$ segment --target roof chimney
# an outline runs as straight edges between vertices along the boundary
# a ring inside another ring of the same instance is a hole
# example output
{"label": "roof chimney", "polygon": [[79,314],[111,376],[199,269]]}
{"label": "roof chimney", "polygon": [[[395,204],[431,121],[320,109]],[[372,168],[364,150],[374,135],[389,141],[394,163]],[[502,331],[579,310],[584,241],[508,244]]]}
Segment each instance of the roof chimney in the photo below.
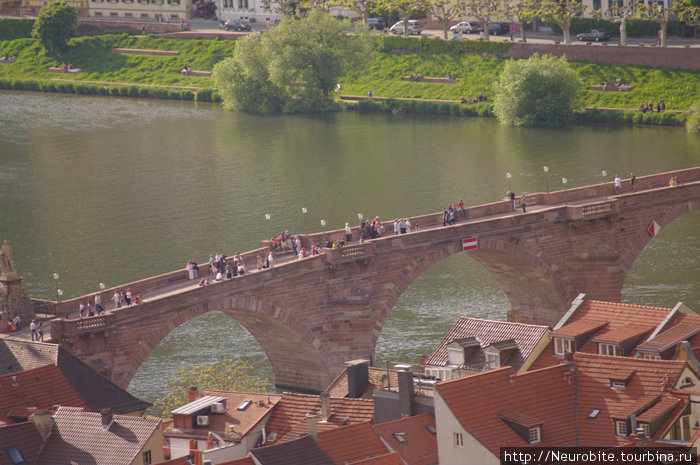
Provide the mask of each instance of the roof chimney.
{"label": "roof chimney", "polygon": [[52,427],[52,423],[51,410],[36,410],[33,415],[33,421],[35,425],[39,431],[44,441],[51,432]]}
{"label": "roof chimney", "polygon": [[193,386],[189,388],[188,395],[189,402],[193,402],[197,400],[199,397],[199,392],[197,386]]}
{"label": "roof chimney", "polygon": [[331,405],[330,402],[330,393],[327,391],[323,391],[320,396],[321,398],[321,422],[327,422],[330,416]]}
{"label": "roof chimney", "polygon": [[111,408],[105,408],[101,410],[101,414],[102,428],[105,430],[109,430],[114,421],[114,417],[113,412]]}
{"label": "roof chimney", "polygon": [[400,414],[402,416],[409,416],[413,415],[414,392],[413,373],[407,369],[402,371],[398,371],[399,402]]}
{"label": "roof chimney", "polygon": [[346,362],[348,383],[348,398],[360,398],[364,394],[369,382],[369,360],[354,360]]}
{"label": "roof chimney", "polygon": [[310,437],[315,440],[318,439],[316,415],[312,413],[306,413],[307,427],[307,432]]}
{"label": "roof chimney", "polygon": [[639,448],[643,447],[647,447],[649,442],[645,432],[643,428],[640,427],[636,429],[636,434],[632,434],[631,436],[634,442],[634,446]]}

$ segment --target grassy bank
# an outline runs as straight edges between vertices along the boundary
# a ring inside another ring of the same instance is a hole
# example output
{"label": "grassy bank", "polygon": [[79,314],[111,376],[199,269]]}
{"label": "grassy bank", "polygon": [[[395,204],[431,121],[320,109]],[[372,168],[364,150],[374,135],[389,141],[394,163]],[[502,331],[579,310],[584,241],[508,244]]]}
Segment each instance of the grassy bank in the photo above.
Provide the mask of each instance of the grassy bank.
{"label": "grassy bank", "polygon": [[[82,93],[139,96],[162,98],[190,98],[187,94],[172,89],[167,91],[139,90],[139,86],[179,86],[203,89],[202,98],[217,99],[211,90],[216,85],[212,77],[184,76],[178,72],[187,64],[194,70],[211,71],[216,63],[234,52],[235,40],[193,40],[130,36],[124,34],[76,38],[72,40],[70,52],[61,57],[47,57],[34,39],[21,39],[0,42],[0,55],[17,56],[17,62],[10,64],[0,64],[0,86],[7,88],[25,88]],[[385,37],[377,56],[363,69],[349,74],[341,80],[342,94],[364,96],[372,88],[374,95],[394,99],[400,98],[458,100],[483,94],[492,100],[494,94],[493,85],[507,60],[493,54],[508,47],[507,43],[488,43],[477,41],[446,42],[438,39],[424,39]],[[686,116],[637,115],[614,112],[583,112],[584,107],[636,109],[643,102],[665,102],[667,110],[687,110],[700,95],[700,72],[577,62],[571,62],[572,67],[583,84],[574,104],[583,114],[577,118],[595,121],[616,121],[627,123],[682,124]],[[387,104],[358,105],[363,111],[412,111],[424,113],[491,115],[489,104],[450,109],[450,104],[404,103],[393,100]],[[121,55],[110,53],[116,47],[180,51],[178,56]],[[587,90],[587,86],[598,84],[605,79],[612,82],[619,77],[625,85],[634,86],[630,92],[604,92]],[[441,77],[449,73],[460,82],[450,84],[403,81],[401,77],[413,74]],[[128,84],[131,90],[100,90],[101,85],[84,83],[46,84],[56,79]],[[84,71],[78,74],[52,73],[47,68],[60,66],[62,62],[71,63]]]}

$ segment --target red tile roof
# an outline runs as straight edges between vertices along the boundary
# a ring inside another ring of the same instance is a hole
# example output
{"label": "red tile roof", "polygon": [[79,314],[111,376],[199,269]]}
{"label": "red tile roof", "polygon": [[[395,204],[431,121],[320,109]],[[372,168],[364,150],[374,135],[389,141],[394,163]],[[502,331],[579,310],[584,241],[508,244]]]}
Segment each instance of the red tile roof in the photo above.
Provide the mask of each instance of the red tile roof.
{"label": "red tile roof", "polygon": [[405,465],[405,463],[397,452],[393,452],[393,453],[382,455],[355,462],[351,462],[346,465]]}
{"label": "red tile roof", "polygon": [[[267,433],[278,433],[275,441],[295,439],[305,434],[307,430],[306,413],[313,413],[319,415],[321,404],[320,396],[300,394],[284,393],[280,401],[275,407],[266,426]],[[319,432],[339,427],[343,425],[361,423],[372,419],[374,414],[374,401],[366,399],[336,398],[331,397],[330,417],[327,422],[318,422],[317,427]]]}
{"label": "red tile roof", "polygon": [[681,321],[677,324],[660,333],[655,337],[638,346],[638,350],[646,350],[662,352],[685,340],[691,340],[693,336],[700,333],[700,315],[692,314],[681,314]]}
{"label": "red tile roof", "polygon": [[247,456],[242,458],[230,461],[222,462],[217,465],[256,465],[252,458],[249,456]]}
{"label": "red tile roof", "polygon": [[639,338],[646,334],[651,334],[655,327],[653,326],[647,326],[630,324],[630,325],[613,329],[600,331],[593,339],[592,342],[616,343],[620,344],[632,339]]}
{"label": "red tile roof", "polygon": [[[655,403],[664,392],[670,392],[686,367],[685,362],[642,359],[575,353],[573,357],[574,372],[567,363],[514,376],[507,368],[485,372],[464,378],[438,383],[436,390],[466,430],[498,457],[500,447],[529,445],[504,420],[510,419],[524,425],[542,422],[542,446],[570,446],[576,444],[576,423],[573,410],[574,396],[578,393],[578,417],[581,446],[619,446],[629,439],[615,437],[613,419],[620,415],[644,415],[644,408],[656,409]],[[610,381],[621,374],[632,372],[624,389],[611,389]],[[601,410],[594,419],[587,418],[594,409]]]}
{"label": "red tile roof", "polygon": [[336,465],[343,465],[347,463],[366,459],[370,457],[384,455],[389,452],[386,447],[372,429],[369,420],[358,424],[340,427],[332,430],[323,431],[318,434],[317,444]]}
{"label": "red tile roof", "polygon": [[132,463],[149,439],[156,433],[160,438],[160,419],[123,415],[114,415],[114,423],[106,431],[102,426],[102,416],[98,413],[87,412],[80,408],[70,407],[60,407],[53,416],[54,424],[52,433],[49,437],[36,465],[52,465],[74,463],[90,463],[94,465],[116,465]]}
{"label": "red tile roof", "polygon": [[612,330],[632,323],[636,325],[651,326],[655,327],[668,316],[672,309],[670,308],[654,307],[641,305],[591,300],[585,299],[583,303],[566,324],[569,324],[584,319],[591,322],[608,323],[608,328]]}
{"label": "red tile roof", "polygon": [[[426,365],[439,366],[445,366],[448,362],[448,354],[447,345],[456,340],[475,337],[480,341],[481,350],[495,343],[513,339],[516,343],[519,350],[516,356],[511,356],[508,363],[516,373],[520,367],[530,354],[542,337],[546,335],[548,330],[547,326],[487,320],[462,316],[456,322],[427,360]],[[470,370],[481,371],[484,365],[483,351],[479,351],[474,359],[465,363]]]}
{"label": "red tile roof", "polygon": [[[384,441],[393,450],[399,453],[403,460],[409,465],[433,465],[438,463],[438,456],[436,436],[427,429],[426,424],[435,427],[435,419],[429,414],[423,414],[385,423],[375,424],[372,428]],[[405,444],[400,443],[394,433],[405,433],[400,435],[405,441]]]}
{"label": "red tile roof", "polygon": [[62,405],[88,408],[86,402],[72,386],[55,365],[45,365],[40,367],[20,372],[0,376],[0,416],[18,416],[11,414],[12,410],[17,414],[23,409],[32,407],[39,408],[49,408],[55,405]]}
{"label": "red tile roof", "polygon": [[11,447],[17,448],[23,457],[24,462],[30,464],[34,462],[38,455],[43,442],[40,434],[33,421],[27,422],[0,427],[0,463],[5,464],[9,464],[13,463],[7,456],[7,449]]}

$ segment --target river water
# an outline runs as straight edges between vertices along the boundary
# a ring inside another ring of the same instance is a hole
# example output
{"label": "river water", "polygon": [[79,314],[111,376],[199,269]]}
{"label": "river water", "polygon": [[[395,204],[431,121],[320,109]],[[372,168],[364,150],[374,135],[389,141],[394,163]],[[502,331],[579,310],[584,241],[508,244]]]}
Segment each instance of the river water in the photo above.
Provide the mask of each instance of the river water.
{"label": "river water", "polygon": [[[258,116],[224,111],[212,104],[0,92],[0,237],[9,239],[26,291],[32,297],[55,299],[54,271],[67,298],[95,291],[101,281],[112,286],[183,267],[189,257],[205,262],[210,253],[255,249],[262,238],[288,228],[292,233],[321,230],[320,219],[326,219],[328,229],[342,228],[345,222],[357,223],[357,213],[388,219],[439,211],[449,202],[463,199],[468,206],[501,199],[508,188],[505,172],[512,172],[511,187],[517,193],[561,189],[561,177],[567,176],[569,188],[603,181],[601,170],[627,177],[632,171],[640,175],[700,165],[700,138],[675,128],[581,126],[565,130],[521,129],[502,126],[490,119],[342,113],[304,116]],[[479,264],[465,255],[448,257],[416,280],[398,301],[382,331],[376,354],[378,361],[415,361],[420,355],[430,353],[459,314],[504,320],[509,304],[498,284]],[[700,212],[694,212],[667,226],[643,251],[628,277],[622,294],[625,302],[669,307],[682,300],[700,312]],[[169,373],[184,363],[204,363],[225,357],[252,362],[262,377],[273,378],[263,350],[244,328],[221,313],[208,313],[177,328],[153,352],[134,378],[128,390],[146,400],[157,398]],[[543,165],[549,166],[549,178],[544,178]]]}

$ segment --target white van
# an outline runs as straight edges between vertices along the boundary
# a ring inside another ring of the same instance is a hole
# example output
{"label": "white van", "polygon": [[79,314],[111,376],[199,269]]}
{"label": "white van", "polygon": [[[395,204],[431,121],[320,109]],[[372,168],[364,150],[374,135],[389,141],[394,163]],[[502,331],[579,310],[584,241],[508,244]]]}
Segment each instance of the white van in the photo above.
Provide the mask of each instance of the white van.
{"label": "white van", "polygon": [[[408,35],[417,34],[421,34],[423,27],[421,22],[417,20],[408,20]],[[398,34],[400,35],[404,34],[404,21],[399,21],[390,28],[390,32],[394,34]]]}

